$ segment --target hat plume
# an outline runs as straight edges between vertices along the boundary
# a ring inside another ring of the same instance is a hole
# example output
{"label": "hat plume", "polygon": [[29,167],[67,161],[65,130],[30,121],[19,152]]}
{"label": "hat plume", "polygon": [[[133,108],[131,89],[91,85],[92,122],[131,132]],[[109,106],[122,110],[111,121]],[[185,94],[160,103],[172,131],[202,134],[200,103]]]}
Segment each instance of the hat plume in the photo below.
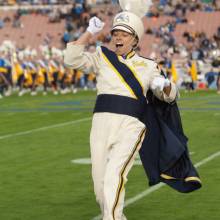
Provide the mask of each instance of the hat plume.
{"label": "hat plume", "polygon": [[135,14],[141,18],[145,16],[148,12],[150,8],[150,7],[152,4],[152,0],[119,0],[120,7],[121,7],[123,11],[127,11],[131,12]]}

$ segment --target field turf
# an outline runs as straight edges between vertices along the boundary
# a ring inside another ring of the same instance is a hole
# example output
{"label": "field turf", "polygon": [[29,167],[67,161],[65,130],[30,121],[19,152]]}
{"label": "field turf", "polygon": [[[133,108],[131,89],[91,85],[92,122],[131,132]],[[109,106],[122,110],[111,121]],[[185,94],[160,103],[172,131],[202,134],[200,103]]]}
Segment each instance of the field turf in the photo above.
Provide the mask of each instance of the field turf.
{"label": "field turf", "polygon": [[[39,95],[32,97],[28,94],[21,97],[14,95],[0,100],[0,220],[91,220],[99,214],[99,208],[95,201],[90,171],[92,166],[86,164],[75,164],[71,160],[82,158],[89,158],[89,132],[91,124],[92,111],[95,99],[95,92],[81,91],[80,93],[55,96],[51,94],[46,96]],[[181,194],[171,189],[166,185],[136,201],[130,203],[125,209],[125,213],[129,220],[220,220],[220,156],[216,157],[198,167],[203,184],[202,190],[188,194]],[[216,153],[220,152],[220,96],[214,91],[202,91],[193,93],[182,93],[181,98],[178,102],[181,112],[184,130],[189,139],[189,147],[192,159],[195,164]],[[148,184],[143,168],[135,165],[129,175],[129,180],[126,186],[126,200],[131,199],[147,190]]]}

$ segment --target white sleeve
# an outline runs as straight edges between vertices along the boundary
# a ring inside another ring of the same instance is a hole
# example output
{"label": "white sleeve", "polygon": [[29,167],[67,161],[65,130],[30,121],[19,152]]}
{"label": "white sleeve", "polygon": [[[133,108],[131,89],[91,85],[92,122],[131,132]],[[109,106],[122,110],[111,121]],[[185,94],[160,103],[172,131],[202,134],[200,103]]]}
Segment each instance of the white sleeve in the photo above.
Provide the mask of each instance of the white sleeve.
{"label": "white sleeve", "polygon": [[[175,84],[171,82],[171,90],[169,96],[168,96],[162,91],[157,90],[159,89],[155,89],[153,90],[152,88],[152,91],[156,97],[163,101],[167,102],[169,103],[173,101],[177,98],[178,94],[178,90]],[[164,76],[162,76],[160,70],[155,62],[152,67],[152,69],[150,81],[150,88],[152,83],[152,82],[156,77],[160,78],[164,78]]]}
{"label": "white sleeve", "polygon": [[68,43],[67,46],[66,50],[64,54],[64,63],[66,67],[74,69],[78,69],[84,71],[92,70],[95,73],[97,73],[100,65],[99,64],[100,58],[98,50],[97,51],[93,53],[85,52],[84,50],[85,46],[83,45],[75,45],[71,43]]}

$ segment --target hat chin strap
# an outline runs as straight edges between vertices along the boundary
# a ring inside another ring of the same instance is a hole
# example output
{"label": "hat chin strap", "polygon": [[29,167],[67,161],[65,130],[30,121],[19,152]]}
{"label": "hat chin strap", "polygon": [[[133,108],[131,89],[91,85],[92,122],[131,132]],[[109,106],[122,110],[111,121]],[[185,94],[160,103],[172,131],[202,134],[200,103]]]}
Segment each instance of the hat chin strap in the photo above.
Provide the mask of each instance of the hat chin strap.
{"label": "hat chin strap", "polygon": [[139,40],[137,35],[135,33],[135,38],[137,42],[136,43],[133,47],[132,45],[134,51],[135,50],[136,50],[138,46]]}

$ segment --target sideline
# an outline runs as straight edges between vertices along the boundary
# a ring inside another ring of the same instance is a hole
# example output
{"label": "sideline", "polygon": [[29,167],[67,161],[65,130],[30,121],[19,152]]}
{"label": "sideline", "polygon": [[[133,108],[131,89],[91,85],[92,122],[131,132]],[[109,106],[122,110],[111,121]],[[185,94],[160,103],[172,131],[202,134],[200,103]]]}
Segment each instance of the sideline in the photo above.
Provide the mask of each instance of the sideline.
{"label": "sideline", "polygon": [[26,135],[28,134],[37,132],[42,131],[49,129],[61,127],[70,125],[79,123],[91,120],[91,117],[87,117],[87,118],[80,119],[68,122],[62,123],[57,124],[43,127],[29,130],[25,131],[12,134],[8,134],[6,135],[0,136],[0,140],[9,138],[19,136]]}
{"label": "sideline", "polygon": [[[159,189],[165,185],[164,183],[160,183],[156,185],[147,189],[148,190],[143,191],[135,196],[125,201],[125,203],[124,207],[126,207],[132,204],[146,196],[147,196],[155,191],[159,190]],[[219,156],[220,156],[220,151],[217,152],[202,160],[195,164],[194,166],[197,168],[205,164]],[[95,217],[91,219],[94,220],[101,220],[103,216],[99,215]]]}

